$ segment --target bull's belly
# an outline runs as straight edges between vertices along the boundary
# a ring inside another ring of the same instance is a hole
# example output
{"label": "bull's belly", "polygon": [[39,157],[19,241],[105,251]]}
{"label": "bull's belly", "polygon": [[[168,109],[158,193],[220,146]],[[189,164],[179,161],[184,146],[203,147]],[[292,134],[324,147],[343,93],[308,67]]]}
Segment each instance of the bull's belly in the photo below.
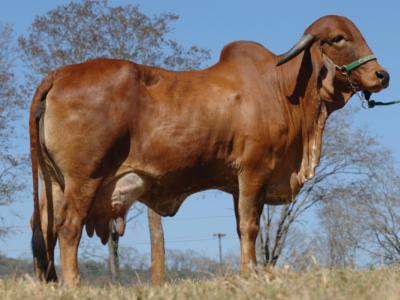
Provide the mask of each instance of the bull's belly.
{"label": "bull's belly", "polygon": [[141,202],[145,204],[162,216],[174,216],[177,212],[184,201],[186,199],[191,195],[199,192],[211,189],[217,189],[225,192],[232,193],[235,187],[235,183],[223,176],[219,178],[209,176],[205,176],[198,180],[199,181],[194,180],[189,176],[185,178],[185,176],[169,175],[170,178],[165,178],[162,180],[150,180],[149,187],[139,200]]}
{"label": "bull's belly", "polygon": [[[209,168],[205,167],[201,169],[190,169],[183,171],[165,174],[164,176],[153,176],[142,171],[136,171],[126,165],[120,168],[116,174],[109,178],[107,178],[97,194],[87,219],[86,226],[89,236],[93,235],[94,231],[105,243],[108,236],[109,230],[109,223],[113,219],[120,223],[124,221],[129,209],[136,200],[143,203],[152,209],[161,216],[171,216],[175,215],[181,205],[186,198],[194,193],[209,189],[217,189],[228,192],[231,192],[235,184],[234,178],[227,169],[210,168],[215,172],[206,172]],[[123,233],[123,229],[119,230]]]}
{"label": "bull's belly", "polygon": [[173,216],[177,211],[185,199],[192,193],[182,186],[180,189],[173,189],[159,183],[153,178],[144,175],[140,175],[131,171],[117,177],[107,184],[102,187],[97,195],[90,214],[100,216],[100,219],[108,219],[125,218],[131,206],[137,201],[147,205],[160,215],[165,216]]}
{"label": "bull's belly", "polygon": [[223,161],[215,160],[189,166],[183,169],[169,170],[164,170],[162,167],[155,164],[142,164],[137,162],[135,158],[129,158],[121,167],[119,172],[129,170],[139,175],[145,183],[146,189],[137,200],[145,204],[162,216],[174,216],[184,200],[191,195],[195,193],[210,189],[217,189],[228,192],[232,192],[237,185],[237,175],[234,170],[227,166]]}

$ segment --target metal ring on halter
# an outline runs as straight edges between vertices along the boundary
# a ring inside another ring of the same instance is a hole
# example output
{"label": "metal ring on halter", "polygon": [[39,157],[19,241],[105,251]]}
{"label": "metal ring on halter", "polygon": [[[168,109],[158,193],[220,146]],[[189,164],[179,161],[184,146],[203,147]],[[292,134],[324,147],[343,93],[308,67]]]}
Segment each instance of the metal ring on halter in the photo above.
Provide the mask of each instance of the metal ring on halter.
{"label": "metal ring on halter", "polygon": [[369,103],[369,101],[365,99],[362,99],[361,105],[363,109],[368,109],[370,108]]}
{"label": "metal ring on halter", "polygon": [[349,73],[345,67],[344,66],[340,67],[341,66],[336,65],[336,69],[340,71],[340,73],[344,76],[349,77]]}

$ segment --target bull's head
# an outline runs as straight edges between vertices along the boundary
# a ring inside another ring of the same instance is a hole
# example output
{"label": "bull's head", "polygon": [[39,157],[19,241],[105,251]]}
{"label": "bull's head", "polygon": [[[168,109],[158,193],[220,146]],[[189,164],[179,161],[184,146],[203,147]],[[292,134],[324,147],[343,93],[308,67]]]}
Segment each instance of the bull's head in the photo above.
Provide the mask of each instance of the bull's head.
{"label": "bull's head", "polygon": [[342,91],[347,91],[350,95],[357,91],[363,91],[368,93],[377,92],[389,85],[389,75],[377,62],[375,57],[359,31],[353,23],[345,17],[335,16],[325,16],[314,22],[305,32],[303,36],[297,44],[286,53],[279,57],[278,66],[289,61],[306,49],[310,49],[311,53],[316,53],[322,62],[321,66],[325,69],[322,80],[326,82],[321,86],[326,100],[336,94],[335,88],[339,86]]}

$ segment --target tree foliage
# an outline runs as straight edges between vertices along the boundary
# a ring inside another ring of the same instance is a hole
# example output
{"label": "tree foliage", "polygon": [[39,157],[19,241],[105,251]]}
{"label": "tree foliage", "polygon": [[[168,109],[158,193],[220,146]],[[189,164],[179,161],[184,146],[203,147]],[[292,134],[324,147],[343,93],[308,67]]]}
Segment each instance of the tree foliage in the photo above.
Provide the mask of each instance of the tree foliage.
{"label": "tree foliage", "polygon": [[18,40],[21,50],[21,57],[28,69],[31,79],[36,79],[47,74],[50,70],[66,64],[78,63],[96,57],[105,57],[130,60],[139,63],[173,69],[197,69],[210,57],[209,51],[195,46],[185,48],[170,37],[173,30],[172,23],[178,20],[178,15],[169,12],[149,17],[140,11],[138,6],[129,5],[119,6],[110,6],[106,0],[86,0],[80,3],[74,2],[55,8],[44,15],[36,17],[26,35],[21,35]]}
{"label": "tree foliage", "polygon": [[[22,189],[23,185],[18,173],[18,169],[23,162],[21,155],[18,155],[13,148],[13,143],[16,133],[14,126],[14,122],[20,115],[22,105],[17,87],[15,75],[13,71],[14,67],[13,62],[14,57],[11,55],[14,53],[13,44],[13,31],[11,25],[0,24],[0,206],[8,205],[15,200],[15,195]],[[10,231],[10,226],[0,226],[0,237],[5,235]],[[2,218],[0,215],[0,222]]]}

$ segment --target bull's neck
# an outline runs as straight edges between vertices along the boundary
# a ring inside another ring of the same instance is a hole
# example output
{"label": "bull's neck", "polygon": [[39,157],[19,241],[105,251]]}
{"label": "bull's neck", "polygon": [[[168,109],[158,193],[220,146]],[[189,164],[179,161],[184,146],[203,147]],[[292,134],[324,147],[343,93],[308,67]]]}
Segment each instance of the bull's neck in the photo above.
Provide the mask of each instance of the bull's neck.
{"label": "bull's neck", "polygon": [[322,135],[328,115],[327,108],[319,93],[319,78],[321,67],[317,62],[312,61],[310,50],[305,52],[282,66],[277,68],[277,78],[281,91],[282,98],[280,100],[287,111],[287,122],[289,129],[289,143],[296,144],[296,141],[301,141],[302,159],[297,171],[300,186],[308,179],[314,175],[314,171],[320,160],[320,153],[322,142]]}
{"label": "bull's neck", "polygon": [[286,107],[288,112],[289,121],[296,125],[295,128],[305,130],[304,125],[309,129],[313,128],[316,117],[321,109],[322,101],[319,94],[318,85],[318,77],[320,69],[320,66],[313,66],[310,52],[306,52],[304,55],[302,54],[283,65],[276,68],[277,74],[277,79],[279,83],[282,104]]}

